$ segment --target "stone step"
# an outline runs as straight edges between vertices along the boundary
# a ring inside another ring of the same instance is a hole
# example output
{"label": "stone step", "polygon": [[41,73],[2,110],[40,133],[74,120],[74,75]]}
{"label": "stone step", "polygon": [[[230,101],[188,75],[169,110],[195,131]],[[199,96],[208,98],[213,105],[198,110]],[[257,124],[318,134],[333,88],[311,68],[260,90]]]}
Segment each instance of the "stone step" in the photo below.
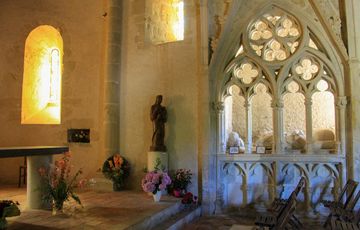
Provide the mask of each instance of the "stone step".
{"label": "stone step", "polygon": [[185,225],[200,217],[201,215],[201,208],[202,207],[198,206],[190,209],[183,209],[179,212],[176,214],[172,216],[164,222],[161,223],[156,227],[152,230],[176,230],[183,229]]}
{"label": "stone step", "polygon": [[[181,205],[180,199],[179,201],[167,208],[166,208],[159,212],[141,220],[141,221],[130,226],[125,229],[130,230],[137,230],[154,229],[159,226],[163,223],[167,221],[170,217],[175,215],[181,211],[182,203]],[[160,201],[159,205],[162,202],[167,202],[165,201]]]}
{"label": "stone step", "polygon": [[104,177],[102,173],[100,172],[101,173],[96,173],[95,177],[93,179],[95,183],[91,185],[91,189],[97,192],[112,192],[113,190],[113,185],[112,181]]}

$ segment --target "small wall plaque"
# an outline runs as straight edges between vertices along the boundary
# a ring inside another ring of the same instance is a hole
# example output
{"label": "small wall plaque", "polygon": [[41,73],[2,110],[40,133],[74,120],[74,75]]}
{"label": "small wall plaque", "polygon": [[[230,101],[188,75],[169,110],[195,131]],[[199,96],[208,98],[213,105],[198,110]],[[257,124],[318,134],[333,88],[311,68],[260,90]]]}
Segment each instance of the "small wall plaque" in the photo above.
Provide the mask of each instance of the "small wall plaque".
{"label": "small wall plaque", "polygon": [[256,153],[260,154],[264,154],[266,149],[264,148],[266,147],[261,146],[257,146],[256,149]]}
{"label": "small wall plaque", "polygon": [[229,149],[229,153],[232,154],[238,154],[239,152],[239,147],[230,147]]}
{"label": "small wall plaque", "polygon": [[68,133],[67,131],[68,137],[68,142],[83,143],[90,143],[90,129],[68,129]]}

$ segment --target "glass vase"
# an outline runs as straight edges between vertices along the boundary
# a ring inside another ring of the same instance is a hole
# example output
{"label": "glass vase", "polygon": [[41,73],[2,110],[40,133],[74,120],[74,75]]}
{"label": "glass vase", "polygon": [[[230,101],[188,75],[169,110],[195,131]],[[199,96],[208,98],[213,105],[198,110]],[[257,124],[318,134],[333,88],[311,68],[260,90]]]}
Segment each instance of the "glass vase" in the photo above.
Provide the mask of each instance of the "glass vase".
{"label": "glass vase", "polygon": [[162,192],[163,191],[159,190],[154,194],[153,193],[153,198],[155,202],[159,202],[161,198]]}
{"label": "glass vase", "polygon": [[63,212],[63,207],[64,201],[62,200],[56,200],[58,201],[53,200],[52,205],[52,215],[55,215]]}

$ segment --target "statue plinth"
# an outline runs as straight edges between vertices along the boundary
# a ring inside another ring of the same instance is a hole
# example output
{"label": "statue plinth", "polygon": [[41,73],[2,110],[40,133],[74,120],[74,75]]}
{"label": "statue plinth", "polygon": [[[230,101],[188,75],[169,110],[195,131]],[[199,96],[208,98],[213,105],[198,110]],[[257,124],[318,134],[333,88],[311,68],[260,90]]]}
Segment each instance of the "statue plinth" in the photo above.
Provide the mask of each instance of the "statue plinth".
{"label": "statue plinth", "polygon": [[150,151],[155,152],[166,152],[167,150],[166,146],[164,145],[160,146],[152,146],[150,147]]}
{"label": "statue plinth", "polygon": [[148,171],[154,171],[157,166],[157,170],[168,171],[169,167],[168,166],[168,154],[167,152],[159,151],[149,151],[148,154],[148,158],[147,167]]}

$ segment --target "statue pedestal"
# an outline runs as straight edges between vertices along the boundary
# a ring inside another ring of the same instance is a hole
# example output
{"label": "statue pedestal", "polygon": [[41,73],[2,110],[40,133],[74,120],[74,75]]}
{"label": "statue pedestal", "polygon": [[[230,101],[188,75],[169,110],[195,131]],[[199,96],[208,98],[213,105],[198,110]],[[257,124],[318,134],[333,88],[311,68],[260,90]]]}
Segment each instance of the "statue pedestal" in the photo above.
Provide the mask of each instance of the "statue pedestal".
{"label": "statue pedestal", "polygon": [[165,171],[168,171],[169,167],[168,166],[168,153],[164,152],[156,151],[149,151],[148,154],[148,158],[147,167],[148,171],[152,171],[154,170],[159,161],[161,163],[158,165],[158,169]]}

